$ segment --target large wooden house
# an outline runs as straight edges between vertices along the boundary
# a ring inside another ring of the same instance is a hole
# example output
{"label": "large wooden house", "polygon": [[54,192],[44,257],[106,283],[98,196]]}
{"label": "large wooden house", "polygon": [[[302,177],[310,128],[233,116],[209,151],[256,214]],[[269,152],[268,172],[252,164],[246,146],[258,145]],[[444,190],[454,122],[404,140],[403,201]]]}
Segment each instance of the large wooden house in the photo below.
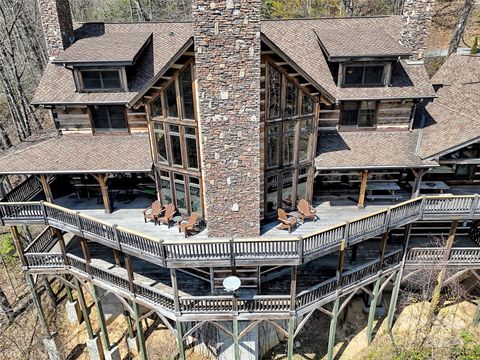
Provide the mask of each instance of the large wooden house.
{"label": "large wooden house", "polygon": [[[102,308],[102,290],[114,294],[135,322],[140,357],[147,359],[142,318],[158,316],[177,338],[180,358],[184,359],[187,342],[217,358],[254,359],[265,353],[274,333],[287,340],[287,357],[292,357],[296,335],[308,328],[308,320],[318,310],[331,317],[327,358],[333,359],[337,318],[354,296],[365,296],[369,307],[368,336],[371,341],[377,301],[384,289],[392,290],[387,323],[392,327],[401,279],[408,272],[447,259],[450,265],[473,271],[479,267],[479,236],[474,220],[480,218],[479,190],[480,136],[478,105],[480,57],[453,55],[433,79],[429,79],[422,59],[435,1],[407,1],[403,16],[260,21],[261,0],[212,2],[195,0],[193,22],[123,23],[84,23],[74,29],[67,0],[40,0],[43,26],[50,59],[31,104],[48,110],[57,130],[0,155],[0,176],[22,175],[26,180],[8,194],[1,189],[0,224],[10,226],[42,321],[43,311],[33,274],[62,282],[70,291],[69,308],[81,309],[90,334],[87,343],[92,359],[118,357],[118,349],[110,342]],[[316,206],[318,220],[298,225],[291,234],[277,228],[279,208],[295,216],[301,198]],[[143,211],[156,200],[164,207],[173,203],[176,212],[168,225],[146,222]],[[99,311],[101,341],[92,330],[83,291],[88,289]],[[30,244],[23,243],[17,225],[45,224],[45,230]],[[196,234],[185,240],[177,224],[195,212],[199,217]],[[222,288],[222,281],[231,274],[241,279],[241,288],[232,294]],[[445,247],[428,248],[428,233],[449,234]],[[52,360],[60,357],[48,328],[43,320],[46,346]],[[214,347],[206,347],[200,328],[210,326],[218,341]],[[452,248],[456,230],[460,238]]]}

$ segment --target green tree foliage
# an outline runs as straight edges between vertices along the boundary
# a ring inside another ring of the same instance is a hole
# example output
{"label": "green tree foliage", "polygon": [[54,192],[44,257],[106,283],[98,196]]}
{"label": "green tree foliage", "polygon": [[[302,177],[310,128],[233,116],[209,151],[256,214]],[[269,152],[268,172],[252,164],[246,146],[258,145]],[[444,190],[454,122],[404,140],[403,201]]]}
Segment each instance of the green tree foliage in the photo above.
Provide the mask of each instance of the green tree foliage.
{"label": "green tree foliage", "polygon": [[475,37],[475,39],[470,51],[471,54],[476,55],[478,52],[478,37]]}

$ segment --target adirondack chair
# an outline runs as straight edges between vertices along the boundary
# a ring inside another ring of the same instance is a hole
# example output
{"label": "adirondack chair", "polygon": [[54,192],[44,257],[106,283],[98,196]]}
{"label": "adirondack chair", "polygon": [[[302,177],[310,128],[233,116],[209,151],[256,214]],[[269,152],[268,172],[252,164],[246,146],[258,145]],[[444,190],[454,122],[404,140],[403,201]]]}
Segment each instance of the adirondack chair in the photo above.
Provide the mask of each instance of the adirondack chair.
{"label": "adirondack chair", "polygon": [[198,220],[198,216],[196,212],[193,212],[189,218],[188,221],[181,220],[178,224],[180,233],[183,232],[185,233],[185,238],[189,237],[188,236],[188,232],[194,230]]}
{"label": "adirondack chair", "polygon": [[145,224],[147,221],[148,220],[154,221],[155,225],[157,224],[157,218],[163,211],[164,210],[162,206],[158,200],[157,200],[153,202],[151,206],[143,211]]}
{"label": "adirondack chair", "polygon": [[297,207],[299,216],[303,225],[305,219],[313,219],[314,223],[316,221],[317,217],[316,213],[317,213],[316,209],[315,209],[309,204],[307,200],[303,199],[301,199],[298,203]]}
{"label": "adirondack chair", "polygon": [[158,224],[162,223],[167,224],[167,225],[170,229],[170,225],[176,212],[175,206],[172,202],[165,207],[165,211],[163,215],[164,216],[161,216],[157,217],[157,222]]}
{"label": "adirondack chair", "polygon": [[279,229],[287,229],[289,234],[291,233],[291,228],[294,227],[297,223],[297,219],[294,217],[288,217],[286,212],[283,209],[279,208],[278,211],[278,219],[281,223],[278,226]]}

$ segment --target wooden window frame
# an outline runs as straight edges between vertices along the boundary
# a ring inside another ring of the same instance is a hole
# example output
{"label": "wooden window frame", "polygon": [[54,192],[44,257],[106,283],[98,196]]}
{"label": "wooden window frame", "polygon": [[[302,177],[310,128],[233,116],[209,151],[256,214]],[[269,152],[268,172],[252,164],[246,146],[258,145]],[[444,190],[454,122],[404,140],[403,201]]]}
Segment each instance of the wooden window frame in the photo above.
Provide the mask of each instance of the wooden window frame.
{"label": "wooden window frame", "polygon": [[360,116],[361,106],[358,110],[357,119],[357,125],[346,125],[342,124],[345,109],[344,111],[345,102],[342,102],[340,108],[340,116],[339,121],[338,130],[347,131],[373,131],[377,129],[378,123],[378,115],[380,100],[362,100],[360,101],[350,101],[353,102],[360,103],[360,104],[364,101],[374,101],[375,103],[374,118],[374,122],[373,126],[363,127],[358,127],[358,120]]}
{"label": "wooden window frame", "polygon": [[[342,81],[342,87],[346,88],[350,88],[375,87],[385,86],[385,82],[388,77],[386,73],[388,69],[387,63],[383,62],[378,63],[345,63],[340,65],[339,70],[340,74],[339,77]],[[383,67],[382,78],[380,82],[378,83],[367,84],[363,83],[365,77],[366,67]],[[347,68],[350,67],[363,67],[362,78],[362,84],[347,84],[345,83]]]}
{"label": "wooden window frame", "polygon": [[[74,76],[77,92],[86,93],[98,93],[121,92],[128,92],[128,84],[125,67],[84,67],[74,68]],[[83,72],[105,72],[108,71],[117,71],[119,76],[120,86],[119,88],[101,88],[95,89],[85,88],[83,77]]]}
{"label": "wooden window frame", "polygon": [[[127,108],[122,105],[114,104],[97,104],[93,105],[89,105],[87,108],[87,113],[89,117],[89,120],[93,135],[123,135],[131,133],[130,126],[128,118]],[[93,117],[92,106],[110,107],[114,106],[119,107],[124,107],[123,112],[126,126],[125,130],[118,131],[106,129],[96,129],[95,124]]]}

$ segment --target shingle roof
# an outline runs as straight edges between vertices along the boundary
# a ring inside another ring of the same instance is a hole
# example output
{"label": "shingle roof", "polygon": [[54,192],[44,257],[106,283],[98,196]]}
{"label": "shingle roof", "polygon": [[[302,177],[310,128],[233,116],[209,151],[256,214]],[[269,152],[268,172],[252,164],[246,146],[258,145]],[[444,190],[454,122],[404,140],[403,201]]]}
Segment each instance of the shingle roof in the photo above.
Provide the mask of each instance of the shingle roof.
{"label": "shingle roof", "polygon": [[446,61],[432,78],[431,80],[432,84],[439,85],[444,85],[465,84],[469,83],[480,82],[480,55],[468,55],[452,54]]}
{"label": "shingle roof", "polygon": [[0,174],[32,174],[39,173],[43,174],[54,173],[103,173],[126,172],[150,172],[152,164],[148,135],[144,134],[132,135],[121,135],[115,136],[109,135],[93,136],[89,134],[74,134],[51,137],[28,144],[23,144],[17,148],[13,148],[0,156]]}
{"label": "shingle roof", "polygon": [[356,28],[352,28],[351,21],[337,21],[335,22],[330,22],[330,26],[316,26],[315,31],[328,56],[329,60],[333,60],[337,58],[377,57],[399,57],[397,56],[408,57],[412,52],[399,43],[398,36],[393,37],[381,31],[378,31],[378,21],[363,22],[362,26]]}
{"label": "shingle roof", "polygon": [[387,132],[377,131],[344,131],[346,132],[324,133],[319,135],[317,145],[317,155],[315,162],[317,169],[369,169],[378,167],[407,168],[435,166],[436,163],[423,161],[415,154],[417,145],[418,136],[418,132],[400,131],[391,131]]}
{"label": "shingle roof", "polygon": [[114,63],[133,64],[137,56],[152,36],[152,32],[138,33],[116,33],[106,33],[99,36],[83,38],[79,39],[62,53],[55,58],[53,62],[72,64],[75,63]]}
{"label": "shingle roof", "polygon": [[[347,40],[351,45],[347,47],[349,56],[362,55],[362,49],[349,39],[353,36],[363,38],[362,42],[369,41],[372,31],[385,36],[382,46],[394,39],[399,39],[403,20],[401,16],[390,16],[386,17],[331,18],[318,19],[298,20],[266,21],[262,22],[262,32],[266,38],[281,50],[287,58],[293,62],[312,79],[315,85],[322,88],[336,100],[371,99],[390,99],[435,97],[435,95],[425,68],[423,64],[409,64],[406,60],[395,64],[390,87],[346,88],[337,87],[322,50],[320,43],[322,34],[333,34],[336,28],[350,29],[350,34],[346,33]],[[386,50],[378,48],[379,54]],[[371,46],[369,51],[373,51]]]}
{"label": "shingle roof", "polygon": [[128,37],[132,34],[140,34],[153,33],[152,42],[145,49],[135,65],[135,71],[129,78],[129,92],[103,93],[77,93],[75,87],[71,70],[57,64],[48,63],[32,100],[32,104],[71,104],[128,103],[134,99],[138,92],[142,90],[155,75],[163,71],[179,51],[186,45],[193,35],[192,24],[183,22],[175,23],[165,22],[167,23],[113,23],[109,24],[93,23],[85,24],[76,31],[76,38],[81,39],[90,38],[99,40],[102,36],[113,34],[118,37]]}

